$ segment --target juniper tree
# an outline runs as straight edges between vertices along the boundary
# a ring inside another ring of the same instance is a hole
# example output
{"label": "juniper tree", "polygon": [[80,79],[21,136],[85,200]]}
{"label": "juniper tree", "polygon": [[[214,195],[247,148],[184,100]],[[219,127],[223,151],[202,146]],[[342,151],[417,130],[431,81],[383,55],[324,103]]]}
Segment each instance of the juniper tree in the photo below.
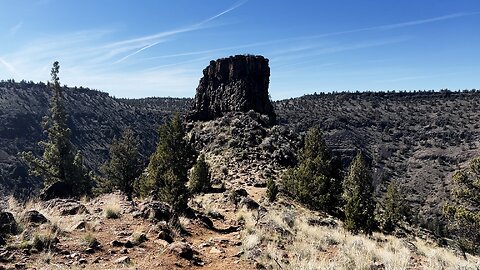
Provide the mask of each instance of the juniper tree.
{"label": "juniper tree", "polygon": [[278,193],[278,188],[273,178],[269,178],[267,182],[267,189],[266,193],[267,197],[270,202],[274,202]]}
{"label": "juniper tree", "polygon": [[345,228],[355,233],[362,231],[367,234],[371,234],[374,227],[374,214],[375,206],[373,198],[373,190],[371,174],[361,152],[358,152],[351,164],[343,184],[343,194],[345,218]]}
{"label": "juniper tree", "polygon": [[180,117],[177,113],[171,121],[165,122],[159,129],[159,141],[156,150],[151,156],[145,174],[139,178],[135,185],[136,190],[143,196],[153,195],[154,197],[171,205],[177,210],[182,210],[186,208],[188,200],[188,188],[185,186],[188,181],[188,171],[191,167],[195,156],[195,151],[185,139],[185,131]]}
{"label": "juniper tree", "polygon": [[39,144],[44,150],[42,158],[35,157],[32,152],[21,152],[20,156],[27,166],[30,174],[41,177],[45,188],[56,182],[62,182],[71,188],[74,196],[88,194],[91,192],[92,182],[90,174],[83,164],[83,158],[80,152],[76,151],[70,140],[71,132],[67,124],[67,116],[64,100],[64,93],[59,81],[59,63],[55,60],[51,72],[52,79],[49,83],[49,87],[53,93],[50,102],[49,114],[43,118],[42,125],[44,130],[48,137],[46,141],[39,142]]}
{"label": "juniper tree", "polygon": [[298,156],[298,165],[294,168],[288,170],[282,180],[286,192],[300,202],[315,210],[322,210],[330,212],[334,212],[338,205],[341,194],[341,186],[340,169],[337,162],[333,159],[330,151],[326,145],[319,128],[314,127],[309,130],[305,138],[304,146]]}
{"label": "juniper tree", "polygon": [[103,177],[100,183],[100,188],[102,192],[110,192],[117,189],[125,193],[130,200],[132,199],[134,183],[135,179],[141,175],[143,169],[137,141],[131,128],[126,128],[119,139],[114,139],[110,147],[110,158],[100,169],[103,174]]}
{"label": "juniper tree", "polygon": [[398,223],[409,216],[409,212],[407,204],[403,195],[396,181],[391,181],[388,186],[385,194],[384,194],[382,202],[383,204],[382,224],[383,230],[388,232],[393,230]]}
{"label": "juniper tree", "polygon": [[458,242],[464,250],[476,253],[480,253],[480,157],[476,157],[470,162],[468,167],[460,170],[455,173],[453,177],[454,188],[452,190],[452,195],[455,200],[455,203],[447,203],[444,207],[444,212],[450,222],[450,229],[456,234]]}
{"label": "juniper tree", "polygon": [[200,193],[209,191],[211,188],[211,177],[210,168],[208,164],[206,163],[204,155],[202,153],[197,160],[192,170],[189,188],[192,194]]}

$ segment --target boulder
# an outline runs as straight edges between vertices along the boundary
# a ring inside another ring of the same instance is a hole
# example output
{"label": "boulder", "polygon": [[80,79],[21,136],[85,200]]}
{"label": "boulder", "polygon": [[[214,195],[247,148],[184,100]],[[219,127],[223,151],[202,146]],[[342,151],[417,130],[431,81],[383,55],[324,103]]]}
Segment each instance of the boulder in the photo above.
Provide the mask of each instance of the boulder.
{"label": "boulder", "polygon": [[256,201],[248,197],[241,198],[240,205],[245,207],[250,210],[255,210],[259,208],[260,206]]}
{"label": "boulder", "polygon": [[194,253],[192,248],[188,243],[180,242],[175,242],[173,243],[168,245],[167,248],[167,249],[170,254],[173,254],[185,259],[190,260],[193,258]]}
{"label": "boulder", "polygon": [[75,200],[67,199],[53,199],[46,202],[45,201],[45,206],[48,208],[53,210],[57,212],[62,216],[75,215],[79,214],[88,213],[88,211],[84,205],[83,205],[79,202]]}
{"label": "boulder", "polygon": [[237,189],[230,192],[229,197],[230,201],[236,205],[243,199],[241,198],[247,197],[248,195],[247,191],[245,189],[241,188],[239,189]]}
{"label": "boulder", "polygon": [[36,210],[29,210],[23,215],[23,219],[21,220],[25,223],[32,224],[41,224],[48,223],[48,219],[42,214]]}
{"label": "boulder", "polygon": [[73,194],[71,186],[63,182],[56,182],[47,187],[41,192],[40,197],[43,200],[50,200],[58,198],[69,198],[73,197]]}
{"label": "boulder", "polygon": [[13,234],[15,234],[17,231],[17,224],[12,213],[8,212],[0,212],[0,235]]}
{"label": "boulder", "polygon": [[114,261],[117,264],[129,264],[131,262],[131,258],[128,256],[123,256],[119,258]]}
{"label": "boulder", "polygon": [[140,216],[146,219],[148,219],[158,221],[169,221],[172,215],[171,211],[171,207],[167,204],[162,202],[156,201],[152,201],[146,203],[142,205],[140,210],[141,214]]}
{"label": "boulder", "polygon": [[228,112],[247,112],[251,110],[270,117],[270,123],[274,123],[276,118],[273,106],[270,100],[268,92],[270,72],[268,60],[262,56],[246,55],[236,55],[211,62],[203,71],[203,75],[196,90],[196,94],[194,103],[187,117],[188,120],[197,121],[203,121],[212,120],[222,116]]}

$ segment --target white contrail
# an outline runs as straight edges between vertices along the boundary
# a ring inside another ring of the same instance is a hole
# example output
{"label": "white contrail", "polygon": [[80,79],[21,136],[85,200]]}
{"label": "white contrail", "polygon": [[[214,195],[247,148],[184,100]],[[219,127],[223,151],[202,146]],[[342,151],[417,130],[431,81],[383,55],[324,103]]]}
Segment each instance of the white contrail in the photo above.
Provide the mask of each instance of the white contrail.
{"label": "white contrail", "polygon": [[142,51],[154,46],[160,43],[162,41],[158,41],[151,44],[145,46],[132,53],[129,54],[119,60],[113,63],[115,63],[116,64],[122,62],[128,58],[141,52]]}
{"label": "white contrail", "polygon": [[[142,37],[133,39],[126,40],[113,43],[106,46],[109,47],[123,46],[137,43],[144,43],[150,41],[155,41],[148,45],[147,45],[115,62],[115,64],[122,62],[132,56],[137,54],[142,51],[152,47],[164,41],[166,37],[173,36],[182,33],[202,29],[205,24],[218,18],[236,9],[246,3],[249,0],[244,0],[234,4],[233,6],[199,23],[188,26],[181,28],[169,31],[162,32],[152,35]],[[158,39],[164,39],[159,41]]]}

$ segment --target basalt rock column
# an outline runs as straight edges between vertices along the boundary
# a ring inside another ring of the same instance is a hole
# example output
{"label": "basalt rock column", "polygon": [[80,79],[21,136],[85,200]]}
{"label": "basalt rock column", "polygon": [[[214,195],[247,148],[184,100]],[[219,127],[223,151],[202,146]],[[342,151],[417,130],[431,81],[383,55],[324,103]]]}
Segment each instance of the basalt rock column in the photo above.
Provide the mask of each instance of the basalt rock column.
{"label": "basalt rock column", "polygon": [[244,55],[237,55],[212,61],[203,71],[203,75],[196,90],[196,94],[194,103],[187,117],[188,120],[198,120],[202,121],[211,120],[233,111],[247,112],[251,110],[269,116],[272,123],[275,122],[275,113],[269,98],[268,90],[269,84],[270,70],[267,59],[262,56]]}

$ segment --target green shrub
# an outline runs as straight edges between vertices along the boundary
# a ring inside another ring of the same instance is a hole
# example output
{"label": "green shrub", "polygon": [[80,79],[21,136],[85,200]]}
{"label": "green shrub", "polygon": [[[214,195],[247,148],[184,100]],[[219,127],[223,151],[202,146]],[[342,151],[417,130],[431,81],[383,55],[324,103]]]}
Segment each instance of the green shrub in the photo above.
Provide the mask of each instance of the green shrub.
{"label": "green shrub", "polygon": [[342,188],[341,186],[340,165],[332,156],[330,151],[327,147],[319,128],[314,127],[309,130],[305,138],[304,146],[298,156],[299,161],[297,166],[288,170],[282,178],[283,190],[290,196],[314,210],[321,210],[334,213],[338,210]]}
{"label": "green shrub", "polygon": [[207,192],[211,189],[211,177],[210,168],[208,164],[206,163],[204,155],[200,155],[196,163],[193,168],[191,175],[190,183],[189,187],[192,194]]}
{"label": "green shrub", "polygon": [[266,194],[268,199],[270,202],[274,202],[276,199],[278,192],[278,188],[276,184],[272,178],[269,178],[267,182],[267,190]]}

